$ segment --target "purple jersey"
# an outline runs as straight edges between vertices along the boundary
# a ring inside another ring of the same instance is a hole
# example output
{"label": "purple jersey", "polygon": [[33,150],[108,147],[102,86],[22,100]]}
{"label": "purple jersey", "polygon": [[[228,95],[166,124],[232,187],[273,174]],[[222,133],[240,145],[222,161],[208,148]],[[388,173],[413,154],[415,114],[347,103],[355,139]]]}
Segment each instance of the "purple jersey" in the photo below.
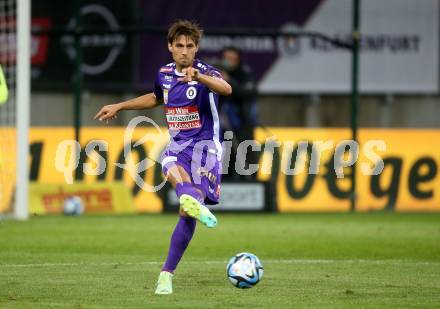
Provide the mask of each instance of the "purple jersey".
{"label": "purple jersey", "polygon": [[[160,69],[157,75],[155,82],[154,93],[157,98],[163,98],[165,105],[165,112],[170,134],[175,142],[179,143],[190,140],[195,142],[203,140],[213,140],[215,143],[220,142],[220,129],[218,111],[218,95],[212,91],[206,86],[196,81],[188,82],[182,82],[177,80],[184,74],[177,72],[175,63],[170,63]],[[217,69],[196,59],[192,65],[203,74],[222,79],[222,76]]]}
{"label": "purple jersey", "polygon": [[[170,167],[177,164],[184,168],[190,177],[194,186],[204,192],[206,204],[215,204],[219,201],[220,192],[222,147],[220,141],[220,128],[218,112],[218,95],[199,82],[182,82],[177,80],[184,74],[177,72],[175,63],[170,63],[159,70],[155,83],[154,93],[157,98],[163,98],[165,105],[165,113],[172,142],[167,146],[162,155],[161,162],[165,176]],[[196,59],[192,65],[203,74],[222,79],[220,72],[214,68]]]}

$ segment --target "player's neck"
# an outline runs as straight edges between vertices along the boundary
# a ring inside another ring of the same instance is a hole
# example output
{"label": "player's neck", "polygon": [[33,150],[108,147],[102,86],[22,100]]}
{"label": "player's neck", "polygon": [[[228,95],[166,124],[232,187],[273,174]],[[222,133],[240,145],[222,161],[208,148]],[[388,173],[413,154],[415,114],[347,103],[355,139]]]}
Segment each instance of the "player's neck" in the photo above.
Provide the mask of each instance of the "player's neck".
{"label": "player's neck", "polygon": [[182,66],[177,63],[176,64],[176,71],[180,73],[181,73],[183,69],[190,67],[192,67],[193,63],[189,64],[191,65],[186,66]]}

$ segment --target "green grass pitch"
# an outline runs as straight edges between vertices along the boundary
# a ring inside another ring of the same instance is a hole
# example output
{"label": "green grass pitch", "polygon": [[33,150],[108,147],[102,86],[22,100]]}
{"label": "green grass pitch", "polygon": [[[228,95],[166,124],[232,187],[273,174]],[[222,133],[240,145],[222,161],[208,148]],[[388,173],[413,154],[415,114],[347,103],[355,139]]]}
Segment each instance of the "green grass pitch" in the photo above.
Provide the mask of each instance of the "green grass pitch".
{"label": "green grass pitch", "polygon": [[[244,308],[440,308],[440,214],[411,214],[376,213],[372,214],[219,214],[219,226],[211,230],[199,225],[194,238],[176,273],[174,280],[174,295],[154,296],[155,282],[168,247],[170,235],[177,220],[177,215],[98,216],[66,217],[57,216],[33,218],[29,222],[0,221],[0,308]],[[226,262],[233,255],[242,251],[249,251],[259,256],[264,266],[264,279],[255,287],[248,290],[237,289],[228,282],[225,273]]]}

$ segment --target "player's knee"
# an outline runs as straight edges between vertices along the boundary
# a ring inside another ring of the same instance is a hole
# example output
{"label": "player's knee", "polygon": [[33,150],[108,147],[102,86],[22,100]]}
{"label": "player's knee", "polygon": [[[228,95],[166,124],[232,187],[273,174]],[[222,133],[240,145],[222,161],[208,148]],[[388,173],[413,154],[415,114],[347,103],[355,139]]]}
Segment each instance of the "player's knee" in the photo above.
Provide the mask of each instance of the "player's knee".
{"label": "player's knee", "polygon": [[185,169],[178,165],[174,165],[173,167],[169,168],[166,175],[167,179],[173,186],[174,188],[177,183],[187,182],[191,181],[189,176],[185,170]]}

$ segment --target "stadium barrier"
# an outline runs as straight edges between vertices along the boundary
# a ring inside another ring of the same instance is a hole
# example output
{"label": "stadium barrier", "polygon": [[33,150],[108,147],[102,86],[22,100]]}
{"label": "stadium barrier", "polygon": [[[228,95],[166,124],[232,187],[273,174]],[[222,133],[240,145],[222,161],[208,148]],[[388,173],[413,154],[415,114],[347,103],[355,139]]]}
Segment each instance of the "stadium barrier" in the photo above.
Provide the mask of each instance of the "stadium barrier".
{"label": "stadium barrier", "polygon": [[80,198],[84,205],[84,211],[88,213],[134,213],[135,209],[131,193],[127,186],[121,181],[117,182],[96,182],[92,183],[78,182],[69,185],[64,183],[58,184],[52,184],[33,182],[30,183],[29,193],[30,207],[29,211],[32,215],[55,214],[62,213],[65,201],[70,197],[75,196]]}
{"label": "stadium barrier", "polygon": [[[123,181],[130,189],[136,212],[162,212],[164,208],[163,193],[146,191],[136,185],[132,175],[137,173],[147,186],[153,187],[163,182],[161,167],[156,161],[168,140],[167,134],[160,135],[135,147],[134,143],[150,133],[156,133],[153,128],[142,127],[135,130],[130,141],[124,141],[124,128],[83,128],[81,139],[84,143],[81,147],[79,162],[76,168],[65,157],[61,158],[68,172],[62,171],[55,161],[59,145],[66,139],[73,139],[74,130],[70,128],[32,128],[30,134],[30,179],[43,187],[47,184],[66,184],[65,175],[70,173],[74,180],[90,184],[101,182]],[[269,128],[271,134],[260,128],[256,131],[257,140],[261,143],[260,166],[257,179],[273,184],[276,188],[277,210],[281,212],[350,211],[350,168],[344,168],[345,177],[338,178],[333,168],[336,144],[350,138],[350,129]],[[440,178],[438,174],[440,141],[440,130],[394,129],[363,129],[359,133],[360,147],[358,165],[375,165],[364,151],[366,142],[370,140],[382,140],[386,146],[386,151],[374,151],[383,163],[383,171],[377,175],[364,175],[361,168],[357,168],[357,211],[393,210],[398,211],[440,211]],[[308,165],[311,147],[307,147],[307,151],[299,156],[303,156],[306,164],[302,172],[295,175],[290,175],[283,172],[288,166],[294,166],[298,148],[288,149],[286,142],[298,141],[334,141],[334,146],[322,152],[318,174],[308,174]],[[91,175],[87,171],[88,162],[93,167],[104,164],[105,169],[98,175]],[[86,154],[86,145],[93,140],[97,140],[95,151]],[[149,162],[147,168],[139,170],[137,163],[145,159]],[[13,178],[10,183],[2,184],[13,189],[15,184]],[[104,144],[104,150],[99,150],[98,146]],[[3,203],[0,210],[6,209]]]}
{"label": "stadium barrier", "polygon": [[[212,206],[215,211],[226,212],[264,212],[276,211],[276,194],[272,191],[276,188],[270,182],[266,181],[233,181],[229,180],[222,182],[221,188],[221,199],[218,205]],[[164,212],[177,212],[179,208],[179,203],[174,190],[169,184],[167,187],[163,189],[163,193],[162,197],[164,202]]]}

